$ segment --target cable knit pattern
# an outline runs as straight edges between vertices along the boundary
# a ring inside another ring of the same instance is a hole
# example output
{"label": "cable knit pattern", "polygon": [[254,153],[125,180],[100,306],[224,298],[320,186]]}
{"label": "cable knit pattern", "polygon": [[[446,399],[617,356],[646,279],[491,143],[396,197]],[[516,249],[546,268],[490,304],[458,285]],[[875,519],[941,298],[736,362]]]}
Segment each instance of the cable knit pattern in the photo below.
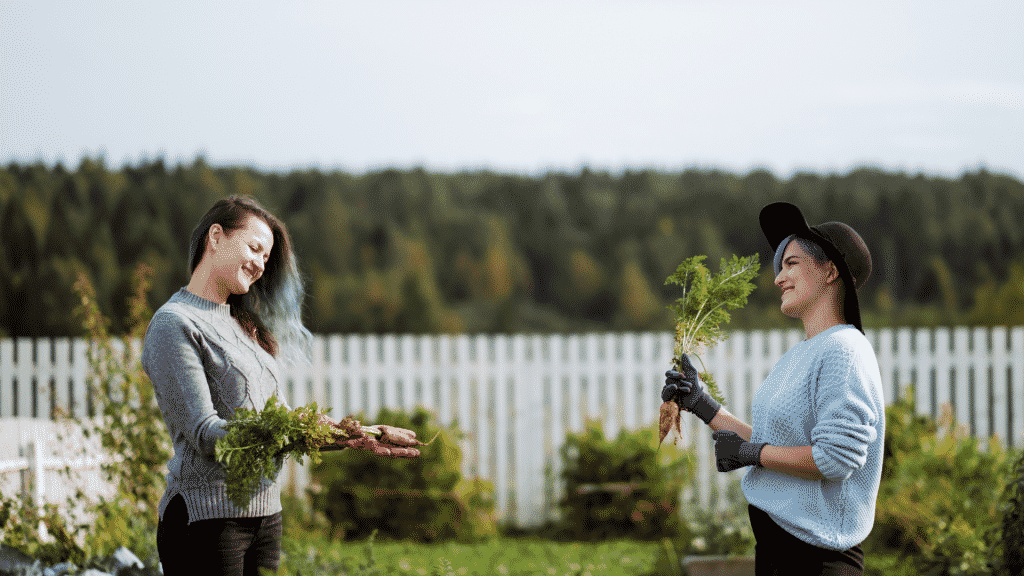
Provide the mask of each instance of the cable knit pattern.
{"label": "cable knit pattern", "polygon": [[246,508],[238,508],[227,498],[224,470],[214,457],[215,442],[226,434],[224,426],[237,407],[262,408],[269,397],[275,395],[284,401],[279,391],[279,368],[276,360],[243,332],[239,324],[230,314],[230,305],[208,301],[182,288],[155,313],[148,327],[143,346],[142,364],[154,386],[157,400],[173,442],[174,455],[168,464],[167,487],[159,507],[160,517],[173,496],[181,494],[186,502],[190,522],[214,518],[234,518],[266,516],[281,511],[280,488],[277,482],[266,478]]}
{"label": "cable knit pattern", "polygon": [[742,488],[749,502],[768,513],[780,526],[798,538],[815,546],[842,551],[863,542],[873,526],[882,465],[884,433],[884,404],[880,373],[874,351],[865,336],[851,325],[839,325],[796,345],[781,358],[755,393],[752,406],[752,442],[763,442],[782,447],[812,446],[813,459],[825,480],[808,480],[760,467],[752,467],[743,478]]}

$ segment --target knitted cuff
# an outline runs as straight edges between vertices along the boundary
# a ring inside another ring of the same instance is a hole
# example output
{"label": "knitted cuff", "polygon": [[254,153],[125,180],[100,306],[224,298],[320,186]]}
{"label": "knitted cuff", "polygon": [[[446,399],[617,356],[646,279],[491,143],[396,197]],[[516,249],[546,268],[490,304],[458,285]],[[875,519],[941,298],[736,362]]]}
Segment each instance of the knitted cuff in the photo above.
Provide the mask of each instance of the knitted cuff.
{"label": "knitted cuff", "polygon": [[744,465],[757,466],[761,466],[760,455],[764,447],[768,443],[761,443],[745,442],[740,445],[738,452],[738,460]]}
{"label": "knitted cuff", "polygon": [[721,404],[718,402],[705,391],[692,408],[692,412],[702,420],[705,424],[709,424],[721,408]]}

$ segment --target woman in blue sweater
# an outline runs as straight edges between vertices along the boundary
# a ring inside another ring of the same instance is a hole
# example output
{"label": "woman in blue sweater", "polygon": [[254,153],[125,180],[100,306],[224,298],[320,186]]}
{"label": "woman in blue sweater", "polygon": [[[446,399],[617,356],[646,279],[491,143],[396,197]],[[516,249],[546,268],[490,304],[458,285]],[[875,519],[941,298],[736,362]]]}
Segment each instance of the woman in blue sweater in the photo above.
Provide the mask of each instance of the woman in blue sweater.
{"label": "woman in blue sweater", "polygon": [[880,373],[874,352],[862,330],[857,292],[871,273],[871,256],[861,237],[850,227],[837,221],[809,227],[798,208],[785,202],[765,206],[759,217],[761,228],[774,252],[775,283],[781,290],[781,311],[802,321],[807,338],[785,353],[753,396],[751,424],[739,420],[710,397],[687,358],[682,358],[683,372],[668,371],[662,397],[693,413],[712,428],[718,470],[724,472],[750,466],[742,481],[756,542],[756,571],[757,575],[863,575],[863,553],[860,545],[872,529],[882,466],[884,431],[884,406]]}

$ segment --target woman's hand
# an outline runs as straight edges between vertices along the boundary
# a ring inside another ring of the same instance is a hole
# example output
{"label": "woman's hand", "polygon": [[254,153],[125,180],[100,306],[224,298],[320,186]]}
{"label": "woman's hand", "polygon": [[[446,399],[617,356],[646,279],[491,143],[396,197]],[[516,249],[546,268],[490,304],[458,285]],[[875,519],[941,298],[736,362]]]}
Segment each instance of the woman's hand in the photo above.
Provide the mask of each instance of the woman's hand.
{"label": "woman's hand", "polygon": [[721,430],[712,433],[712,437],[715,443],[716,465],[719,472],[728,472],[746,466],[756,466],[761,465],[761,452],[767,444],[748,442],[736,433],[732,431]]}
{"label": "woman's hand", "polygon": [[671,370],[666,372],[666,380],[662,392],[662,401],[675,401],[681,409],[694,413],[706,424],[710,422],[722,406],[707,393],[699,379],[697,371],[692,365],[687,356],[683,355],[680,360],[682,372]]}
{"label": "woman's hand", "polygon": [[416,448],[391,445],[376,438],[367,436],[367,437],[340,440],[335,443],[343,448],[351,448],[357,450],[369,451],[379,456],[398,458],[414,458],[420,456],[420,451]]}

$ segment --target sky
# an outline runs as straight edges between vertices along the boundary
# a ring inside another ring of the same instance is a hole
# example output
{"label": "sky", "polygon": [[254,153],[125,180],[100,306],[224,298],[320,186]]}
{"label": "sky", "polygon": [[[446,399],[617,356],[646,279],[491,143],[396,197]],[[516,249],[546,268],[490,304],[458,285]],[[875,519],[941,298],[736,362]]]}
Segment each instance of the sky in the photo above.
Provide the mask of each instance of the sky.
{"label": "sky", "polygon": [[741,173],[765,168],[783,177],[797,171],[844,172],[860,166],[950,176],[983,168],[1024,179],[1024,2],[1009,0],[971,2],[935,0],[832,2],[819,1],[587,0],[406,0],[250,2],[0,1],[0,162],[77,165],[83,157],[102,158],[109,167],[155,160],[187,164],[200,157],[215,165],[248,165],[267,172],[312,167],[358,172],[419,166],[446,172],[487,168],[498,172],[539,173],[547,171],[715,168]]}

